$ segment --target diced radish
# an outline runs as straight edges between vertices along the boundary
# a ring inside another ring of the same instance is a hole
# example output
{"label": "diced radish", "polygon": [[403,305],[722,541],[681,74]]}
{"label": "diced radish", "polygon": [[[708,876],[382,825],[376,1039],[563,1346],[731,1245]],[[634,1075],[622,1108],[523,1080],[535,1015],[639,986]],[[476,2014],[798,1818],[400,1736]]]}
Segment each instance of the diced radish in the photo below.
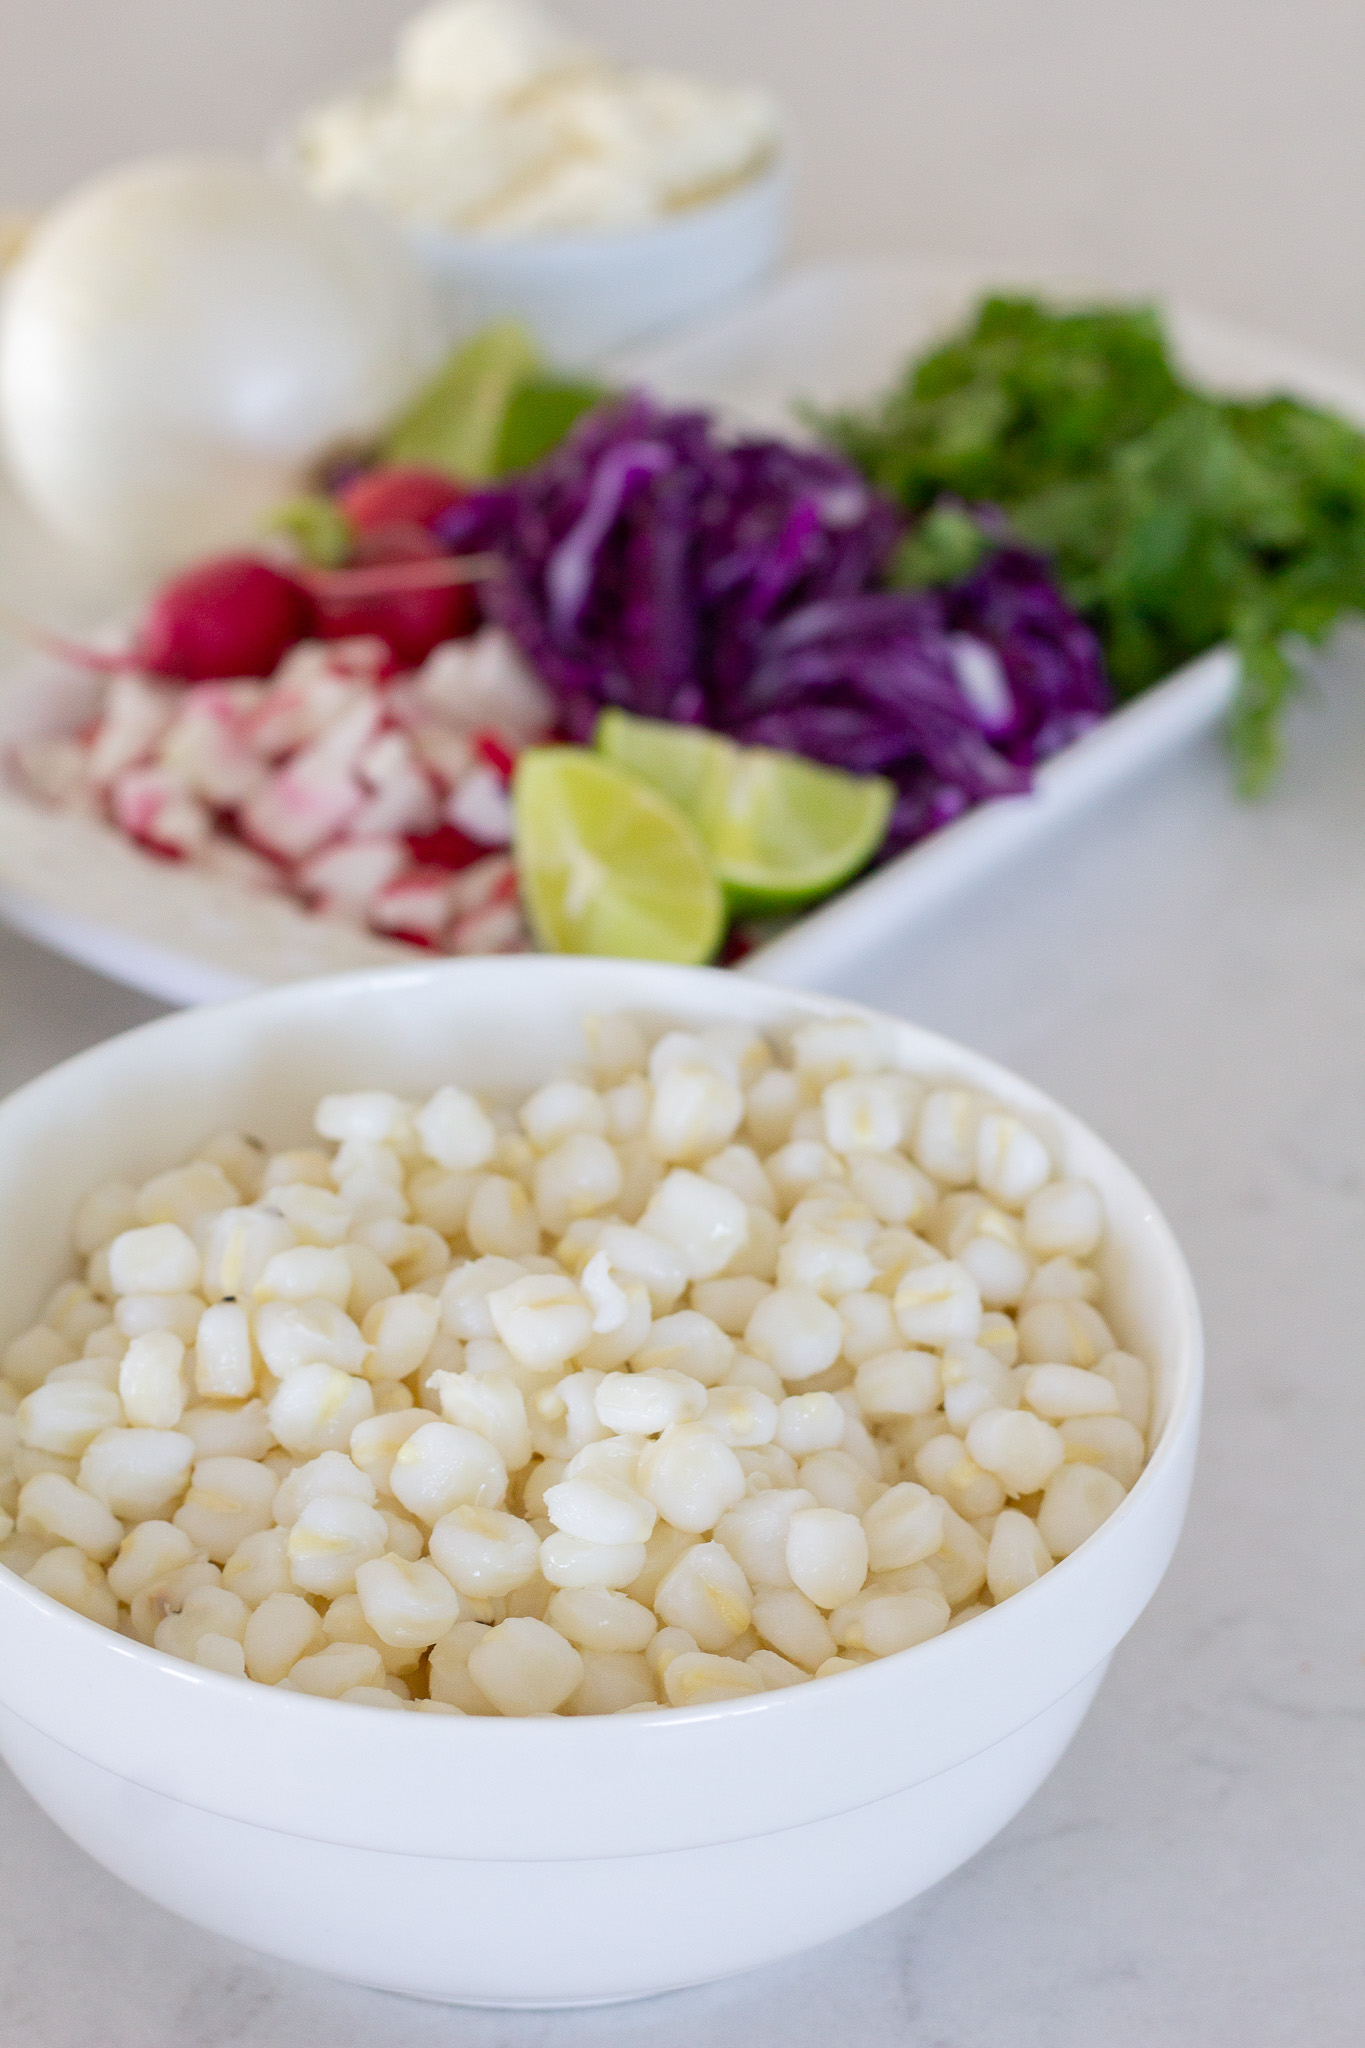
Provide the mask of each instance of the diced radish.
{"label": "diced radish", "polygon": [[[440,643],[472,631],[477,603],[470,585],[460,584],[386,592],[378,595],[352,596],[327,591],[325,576],[319,576],[314,583],[319,629],[325,640],[365,634],[377,636],[387,644],[400,668],[416,667]],[[448,559],[439,543],[421,526],[388,526],[362,536],[355,555],[354,567],[404,564]]]}
{"label": "diced radish", "polygon": [[437,867],[453,872],[466,868],[486,856],[486,848],[451,825],[445,824],[428,833],[406,835],[406,845],[414,861],[419,865]]}
{"label": "diced radish", "polygon": [[336,493],[336,503],[357,532],[364,533],[391,524],[413,524],[428,528],[441,514],[463,501],[467,493],[443,472],[417,466],[380,465],[348,480]]}
{"label": "diced radish", "polygon": [[491,767],[476,767],[464,776],[447,799],[444,809],[445,820],[470,837],[489,846],[505,846],[511,842],[513,822],[511,805],[507,789],[500,775]]}
{"label": "diced radish", "polygon": [[292,766],[271,777],[253,796],[242,810],[241,823],[248,840],[286,861],[301,859],[340,831],[359,808],[363,797],[352,776],[312,777]]}
{"label": "diced radish", "polygon": [[361,783],[371,792],[351,828],[356,833],[419,833],[433,829],[440,821],[440,802],[429,778],[417,765],[404,733],[391,730],[383,733],[367,747],[356,765]]}
{"label": "diced radish", "polygon": [[381,892],[399,876],[409,864],[403,842],[391,837],[346,840],[317,852],[296,871],[296,879],[304,893],[319,900],[325,908],[366,915]]}
{"label": "diced radish", "polygon": [[510,747],[501,735],[492,730],[482,729],[473,734],[473,745],[480,758],[498,774],[504,786],[510,783],[516,764],[516,750]]}
{"label": "diced radish", "polygon": [[149,761],[180,704],[179,694],[130,673],[114,676],[106,693],[104,713],[90,751],[89,766],[92,779],[99,784],[109,783],[125,769],[137,763]]}
{"label": "diced radish", "polygon": [[241,811],[241,823],[248,839],[283,859],[297,860],[313,852],[344,828],[360,809],[365,797],[353,771],[378,719],[378,703],[360,701],[317,740],[259,788]]}
{"label": "diced radish", "polygon": [[182,858],[200,851],[209,839],[212,823],[208,810],[162,767],[132,767],[117,778],[110,792],[110,811],[116,823],[130,836],[156,852]]}
{"label": "diced radish", "polygon": [[209,872],[238,886],[265,892],[278,893],[286,882],[285,873],[278,863],[250,848],[240,840],[222,831],[211,835],[195,858]]}
{"label": "diced radish", "polygon": [[518,906],[499,902],[455,922],[446,933],[444,941],[446,950],[459,955],[481,955],[528,950],[529,936]]}
{"label": "diced radish", "polygon": [[381,891],[370,909],[370,921],[379,931],[423,934],[433,940],[446,924],[451,914],[452,883],[449,874],[440,870],[413,870]]}
{"label": "diced radish", "polygon": [[486,627],[472,638],[438,647],[424,664],[415,682],[421,697],[431,708],[470,732],[492,728],[521,746],[541,738],[553,729],[557,712],[551,697],[526,665],[510,638],[498,628]]}
{"label": "diced radish", "polygon": [[243,701],[241,685],[205,684],[181,699],[181,707],[161,745],[160,760],[184,785],[219,809],[242,803],[260,783],[266,770],[250,744],[250,719],[256,705]]}
{"label": "diced radish", "polygon": [[429,719],[408,727],[410,740],[415,754],[421,762],[433,775],[439,784],[449,788],[458,783],[471,767],[474,757],[470,743],[460,734]]}
{"label": "diced radish", "polygon": [[273,686],[249,722],[249,742],[264,760],[279,759],[318,738],[355,705],[369,700],[370,689],[328,668],[325,663],[300,665],[296,674],[291,661],[281,681]]}
{"label": "diced radish", "polygon": [[146,613],[136,639],[135,658],[145,671],[187,683],[230,677],[267,677],[273,674],[286,651],[314,630],[314,607],[310,595],[295,578],[257,557],[236,554],[208,561],[169,581],[158,591]]}
{"label": "diced radish", "polygon": [[452,891],[452,916],[463,917],[497,902],[512,900],[516,895],[515,869],[511,857],[503,853],[490,854],[465,869],[456,877]]}

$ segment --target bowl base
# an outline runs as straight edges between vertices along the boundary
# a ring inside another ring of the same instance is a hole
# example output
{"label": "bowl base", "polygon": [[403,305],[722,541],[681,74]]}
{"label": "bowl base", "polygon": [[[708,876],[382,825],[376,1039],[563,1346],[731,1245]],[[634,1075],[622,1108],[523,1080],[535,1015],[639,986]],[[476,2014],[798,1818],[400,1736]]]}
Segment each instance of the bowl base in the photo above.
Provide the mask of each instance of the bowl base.
{"label": "bowl base", "polygon": [[1108,1660],[1024,1726],[948,1771],[865,1806],[767,1835],[640,1855],[530,1862],[403,1854],[318,1841],[233,1820],[138,1786],[66,1749],[0,1707],[0,1750],[22,1784],[60,1827],[105,1867],[172,1912],[260,1951],[375,1989],[447,2004],[534,2010],[621,2003],[716,1981],[820,1945],[907,1902],[975,1854],[1026,1802],[1057,1762],[1091,1703]]}

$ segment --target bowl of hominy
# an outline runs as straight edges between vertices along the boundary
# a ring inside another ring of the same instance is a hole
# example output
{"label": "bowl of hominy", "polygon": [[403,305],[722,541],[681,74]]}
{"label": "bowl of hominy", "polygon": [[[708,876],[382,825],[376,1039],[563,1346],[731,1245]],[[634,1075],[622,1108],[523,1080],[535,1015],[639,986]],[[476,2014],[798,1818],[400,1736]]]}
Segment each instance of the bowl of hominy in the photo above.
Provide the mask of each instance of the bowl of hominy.
{"label": "bowl of hominy", "polygon": [[527,957],[451,962],[299,983],[155,1022],[66,1063],[0,1104],[0,1754],[50,1817],[103,1865],[175,1913],[253,1947],[364,1984],[447,2001],[534,2007],[625,1999],[724,1976],[807,1948],[909,1900],[981,1848],[1032,1795],[1078,1728],[1117,1645],[1157,1588],[1180,1532],[1195,1454],[1202,1359],[1198,1309],[1183,1257],[1149,1195],[1097,1136],[1022,1080],[964,1048],[875,1013],[708,970]]}

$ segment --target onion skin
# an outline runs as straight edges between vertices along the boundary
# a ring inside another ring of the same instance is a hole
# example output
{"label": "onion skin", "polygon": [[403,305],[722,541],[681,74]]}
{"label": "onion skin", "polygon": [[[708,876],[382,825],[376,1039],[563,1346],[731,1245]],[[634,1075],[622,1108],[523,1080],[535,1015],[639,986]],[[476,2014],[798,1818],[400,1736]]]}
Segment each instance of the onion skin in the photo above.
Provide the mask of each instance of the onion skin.
{"label": "onion skin", "polygon": [[316,631],[316,613],[312,596],[292,577],[254,556],[230,555],[205,562],[164,584],[149,605],[137,638],[134,655],[140,667],[150,673],[189,684],[216,679],[271,676],[289,649]]}

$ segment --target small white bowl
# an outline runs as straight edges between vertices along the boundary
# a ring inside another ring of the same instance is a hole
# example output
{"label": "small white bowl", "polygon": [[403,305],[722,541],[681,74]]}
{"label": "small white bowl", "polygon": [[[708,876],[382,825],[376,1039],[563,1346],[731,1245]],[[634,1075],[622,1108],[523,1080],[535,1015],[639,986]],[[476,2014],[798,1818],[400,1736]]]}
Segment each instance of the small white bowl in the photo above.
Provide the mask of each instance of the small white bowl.
{"label": "small white bowl", "polygon": [[474,236],[422,227],[402,227],[402,235],[428,280],[440,331],[451,343],[500,318],[513,316],[525,321],[552,362],[567,367],[585,365],[644,336],[700,315],[755,283],[776,265],[786,238],[789,180],[785,162],[779,159],[731,191],[645,227],[554,236]]}
{"label": "small white bowl", "polygon": [[[1121,1339],[1156,1367],[1158,1441],[1145,1471],[1109,1522],[1033,1587],[946,1635],[853,1672],[741,1703],[584,1719],[452,1719],[381,1712],[260,1687],[185,1664],[83,1620],[0,1567],[0,1752],[43,1809],[99,1862],[172,1911],[253,1947],[367,1985],[453,2002],[556,2006],[623,1999],[713,1979],[800,1951],[892,1909],[948,1873],[987,1842],[1036,1790],[1080,1724],[1114,1649],[1157,1588],[1181,1528],[1195,1454],[1202,1361],[1199,1316],[1190,1277],[1168,1227],[1135,1177],[1086,1127],[1007,1071],[942,1039],[896,1023],[898,1059],[913,1072],[961,1079],[1019,1108],[1049,1139],[1063,1167],[1093,1179],[1107,1203],[1106,1311]],[[70,1209],[83,1189],[110,1176],[147,1177],[226,1124],[275,1144],[300,1142],[322,1091],[384,1085],[418,1096],[451,1077],[514,1097],[581,1052],[581,1018],[617,1008],[693,1025],[739,1021],[767,1029],[851,1009],[722,973],[597,960],[521,958],[448,963],[299,983],[150,1024],[67,1062],[0,1104],[0,1337],[20,1329],[66,1270]]]}

